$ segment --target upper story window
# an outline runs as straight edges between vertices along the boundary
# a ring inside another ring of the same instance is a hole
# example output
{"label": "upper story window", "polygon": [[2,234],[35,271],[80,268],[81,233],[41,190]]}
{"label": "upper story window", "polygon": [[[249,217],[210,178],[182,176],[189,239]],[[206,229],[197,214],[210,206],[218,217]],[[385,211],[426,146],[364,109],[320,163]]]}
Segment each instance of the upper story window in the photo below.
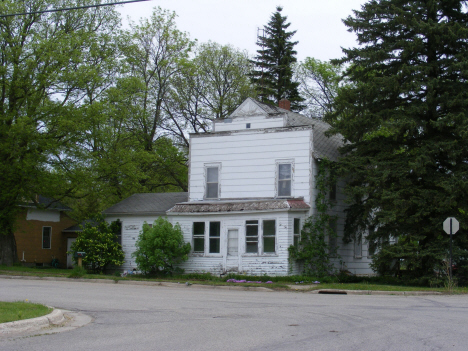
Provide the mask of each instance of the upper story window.
{"label": "upper story window", "polygon": [[206,169],[206,184],[205,197],[208,199],[214,199],[219,198],[219,166],[207,166]]}
{"label": "upper story window", "polygon": [[280,197],[286,197],[291,196],[292,192],[292,164],[290,163],[279,163],[278,166],[278,179],[277,196]]}

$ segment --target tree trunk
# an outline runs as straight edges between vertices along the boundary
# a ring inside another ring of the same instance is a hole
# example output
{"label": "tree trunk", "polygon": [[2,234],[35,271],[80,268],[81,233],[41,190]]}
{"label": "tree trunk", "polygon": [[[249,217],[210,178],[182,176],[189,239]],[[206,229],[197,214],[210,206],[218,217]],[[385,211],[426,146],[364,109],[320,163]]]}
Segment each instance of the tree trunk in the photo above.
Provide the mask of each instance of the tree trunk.
{"label": "tree trunk", "polygon": [[10,230],[5,234],[0,234],[0,265],[4,265],[11,266],[18,261],[16,242],[14,234],[12,230]]}

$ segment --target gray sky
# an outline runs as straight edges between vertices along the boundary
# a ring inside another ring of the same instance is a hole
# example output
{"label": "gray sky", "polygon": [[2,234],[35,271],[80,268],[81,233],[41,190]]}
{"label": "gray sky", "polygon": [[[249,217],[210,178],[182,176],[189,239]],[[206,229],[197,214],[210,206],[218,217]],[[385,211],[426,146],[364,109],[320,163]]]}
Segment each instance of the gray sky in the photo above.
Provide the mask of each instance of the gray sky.
{"label": "gray sky", "polygon": [[348,32],[341,20],[352,14],[352,9],[359,9],[367,0],[280,0],[276,1],[268,0],[151,0],[151,1],[126,4],[119,8],[125,23],[128,16],[136,22],[142,17],[149,17],[153,8],[158,6],[176,12],[178,29],[189,33],[191,38],[202,42],[213,41],[222,44],[230,44],[237,48],[248,51],[252,56],[258,48],[255,44],[258,27],[263,28],[278,5],[283,6],[283,13],[291,24],[289,30],[298,30],[292,40],[299,41],[296,47],[298,60],[302,60],[306,57],[314,57],[324,61],[342,56],[341,47],[353,47],[357,45],[355,34]]}

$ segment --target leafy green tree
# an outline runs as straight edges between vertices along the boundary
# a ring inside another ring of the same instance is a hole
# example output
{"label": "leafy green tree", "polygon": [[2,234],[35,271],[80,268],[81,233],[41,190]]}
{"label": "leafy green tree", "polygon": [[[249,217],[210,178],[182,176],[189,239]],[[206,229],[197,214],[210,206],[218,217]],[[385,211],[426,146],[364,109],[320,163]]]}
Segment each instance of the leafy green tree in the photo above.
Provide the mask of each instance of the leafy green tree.
{"label": "leafy green tree", "polygon": [[333,223],[336,223],[337,217],[331,214],[332,206],[327,196],[331,185],[335,183],[333,172],[329,171],[335,167],[329,160],[324,160],[319,163],[315,182],[317,191],[317,195],[315,199],[315,213],[305,221],[301,231],[301,236],[297,245],[291,245],[289,248],[290,259],[300,263],[304,274],[310,276],[322,277],[336,273],[336,269],[332,260],[337,258],[337,246],[329,243],[337,240],[337,233]]}
{"label": "leafy green tree", "polygon": [[258,95],[262,102],[268,102],[277,105],[280,100],[284,98],[288,99],[291,103],[291,109],[297,111],[303,110],[303,105],[300,103],[305,100],[299,95],[298,89],[299,83],[293,80],[293,67],[297,60],[295,56],[298,53],[294,50],[294,46],[299,42],[290,40],[297,31],[287,31],[290,25],[287,21],[287,17],[281,14],[283,8],[278,6],[272,15],[269,22],[264,28],[264,35],[259,36],[257,43],[260,48],[252,62],[256,68],[251,75],[252,82],[256,85]]}
{"label": "leafy green tree", "polygon": [[377,260],[385,255],[388,267],[392,260],[404,260],[408,273],[415,276],[432,275],[448,251],[448,236],[443,234],[442,224],[446,217],[457,215],[459,208],[466,209],[468,196],[468,38],[468,15],[465,1],[418,1],[372,0],[343,22],[358,36],[359,47],[344,50],[345,56],[339,63],[348,65],[345,75],[352,84],[340,90],[335,100],[334,111],[329,120],[348,142],[343,149],[344,155],[341,162],[343,173],[352,175],[347,189],[352,203],[348,212],[346,227],[347,237],[366,234],[369,227],[368,241],[393,246],[392,250],[385,248],[375,255]]}
{"label": "leafy green tree", "polygon": [[145,223],[136,243],[136,251],[132,254],[139,269],[146,274],[168,273],[171,274],[176,268],[173,266],[187,260],[191,249],[190,243],[184,243],[183,235],[179,224],[172,225],[167,219],[160,217],[153,223],[152,227]]}
{"label": "leafy green tree", "polygon": [[[14,226],[17,203],[23,199],[34,199],[36,194],[50,195],[59,200],[72,191],[67,174],[67,167],[73,163],[73,158],[63,159],[69,149],[76,141],[76,132],[83,122],[77,108],[86,96],[86,85],[93,77],[100,55],[96,54],[99,49],[105,50],[109,35],[118,29],[120,23],[118,15],[112,7],[101,7],[88,10],[79,10],[5,17],[0,18],[0,183],[0,264],[12,264],[17,258],[14,236]],[[76,3],[85,4],[92,1],[32,0],[17,1],[5,0],[0,3],[0,13],[4,14],[43,10],[71,6]],[[61,166],[61,171],[50,172],[54,166]]]}
{"label": "leafy green tree", "polygon": [[208,42],[197,47],[195,51],[195,57],[189,62],[175,75],[171,92],[171,98],[165,102],[165,110],[168,117],[164,127],[179,139],[188,147],[187,132],[205,132],[211,130],[211,120],[224,118],[234,111],[246,98],[255,96],[255,91],[249,80],[248,75],[251,70],[251,66],[247,53],[236,49],[231,46]]}
{"label": "leafy green tree", "polygon": [[296,78],[299,83],[299,92],[305,99],[306,109],[301,112],[314,117],[322,117],[327,113],[333,112],[333,103],[338,91],[340,85],[342,69],[340,65],[318,60],[318,59],[307,57],[305,60],[297,65],[295,74]]}
{"label": "leafy green tree", "polygon": [[121,223],[117,221],[108,224],[101,215],[94,218],[97,223],[87,222],[84,227],[71,247],[71,253],[82,252],[86,254],[83,260],[83,266],[91,269],[93,273],[101,273],[110,265],[120,266],[124,261],[124,253],[121,245],[118,241],[121,229]]}

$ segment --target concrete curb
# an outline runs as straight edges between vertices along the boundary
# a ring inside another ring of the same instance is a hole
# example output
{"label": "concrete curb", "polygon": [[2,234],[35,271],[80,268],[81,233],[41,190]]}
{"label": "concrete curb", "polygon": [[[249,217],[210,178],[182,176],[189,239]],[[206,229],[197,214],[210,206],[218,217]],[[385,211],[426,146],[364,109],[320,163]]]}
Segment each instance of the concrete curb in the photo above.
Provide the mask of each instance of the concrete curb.
{"label": "concrete curb", "polygon": [[[272,292],[276,290],[265,287],[255,287],[220,285],[186,284],[185,282],[181,283],[163,282],[141,281],[105,279],[63,278],[65,277],[47,277],[25,276],[18,276],[0,275],[0,279],[13,279],[36,280],[62,281],[73,282],[83,282],[109,284],[139,285],[150,286],[158,286],[184,288],[217,289],[244,291],[257,291]],[[389,295],[412,296],[444,295],[440,292],[430,291],[384,291],[362,290],[323,289],[308,290],[312,287],[316,287],[318,285],[288,285],[289,288],[296,291],[302,291],[306,293],[319,294],[331,294],[354,295]]]}
{"label": "concrete curb", "polygon": [[64,322],[65,320],[62,310],[54,309],[50,314],[43,316],[35,318],[16,321],[5,323],[0,323],[0,336],[6,336],[15,333],[25,332],[29,331],[36,330],[46,327],[50,325],[58,325]]}

